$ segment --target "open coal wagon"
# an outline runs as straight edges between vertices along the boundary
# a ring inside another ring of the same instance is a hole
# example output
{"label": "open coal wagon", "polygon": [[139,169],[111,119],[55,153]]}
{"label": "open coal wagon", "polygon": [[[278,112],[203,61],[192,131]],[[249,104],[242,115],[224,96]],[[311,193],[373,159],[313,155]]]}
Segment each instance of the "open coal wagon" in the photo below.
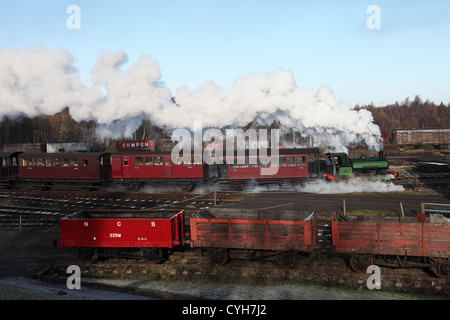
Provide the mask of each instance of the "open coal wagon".
{"label": "open coal wagon", "polygon": [[291,268],[296,265],[299,254],[307,254],[317,247],[317,221],[310,216],[296,212],[269,212],[253,210],[221,209],[209,209],[190,218],[191,245],[196,248],[206,249],[211,262],[222,265],[226,264],[232,255],[239,254],[253,260],[274,258],[281,267]]}
{"label": "open coal wagon", "polygon": [[361,220],[340,216],[335,217],[332,222],[332,241],[335,252],[348,254],[351,268],[355,271],[365,273],[368,266],[373,264],[391,267],[418,267],[429,268],[436,276],[443,277],[449,274],[450,264],[449,258],[450,254],[450,224],[445,221],[436,221],[435,217],[427,217],[423,214],[419,214],[417,218],[376,218],[366,218]]}

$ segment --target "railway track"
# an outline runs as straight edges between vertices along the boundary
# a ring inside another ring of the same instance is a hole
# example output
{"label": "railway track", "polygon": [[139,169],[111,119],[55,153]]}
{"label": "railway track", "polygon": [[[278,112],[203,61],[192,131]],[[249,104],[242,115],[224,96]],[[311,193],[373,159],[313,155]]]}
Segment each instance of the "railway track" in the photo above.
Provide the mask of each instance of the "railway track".
{"label": "railway track", "polygon": [[242,200],[246,195],[238,192],[224,191],[215,191],[202,194],[195,194],[178,192],[152,193],[154,194],[93,191],[89,193],[84,191],[73,191],[69,193],[60,191],[16,190],[0,190],[0,226],[18,228],[34,226],[49,226],[56,225],[63,216],[77,211],[88,210],[142,210],[160,208],[189,208],[193,209],[203,206],[211,206],[215,204],[232,203]]}

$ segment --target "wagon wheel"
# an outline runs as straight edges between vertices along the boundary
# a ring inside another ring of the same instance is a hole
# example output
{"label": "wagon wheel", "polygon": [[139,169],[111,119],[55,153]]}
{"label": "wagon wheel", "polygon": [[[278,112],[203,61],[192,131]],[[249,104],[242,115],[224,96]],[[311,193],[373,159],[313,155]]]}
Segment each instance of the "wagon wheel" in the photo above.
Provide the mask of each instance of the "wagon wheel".
{"label": "wagon wheel", "polygon": [[227,249],[212,248],[214,249],[208,249],[208,258],[211,264],[217,264],[222,266],[226,264],[229,260],[229,253]]}
{"label": "wagon wheel", "polygon": [[245,183],[241,182],[232,181],[231,183],[231,187],[233,191],[243,191],[244,189],[244,184]]}
{"label": "wagon wheel", "polygon": [[195,186],[195,183],[193,182],[189,183],[179,183],[179,185],[178,185],[181,190],[185,192],[189,192],[192,191]]}
{"label": "wagon wheel", "polygon": [[294,249],[291,251],[287,251],[281,252],[276,255],[276,262],[279,267],[289,269],[295,268],[297,264],[297,255]]}
{"label": "wagon wheel", "polygon": [[131,182],[133,183],[128,183],[127,186],[127,190],[132,191],[138,191],[140,188],[140,182]]}
{"label": "wagon wheel", "polygon": [[448,276],[449,272],[449,267],[445,265],[438,260],[435,260],[433,261],[434,265],[430,267],[430,270],[436,277],[441,278],[445,278]]}
{"label": "wagon wheel", "polygon": [[144,250],[144,255],[147,261],[148,261],[153,264],[158,264],[162,262],[164,258],[162,249],[160,248],[148,248]]}
{"label": "wagon wheel", "polygon": [[361,255],[361,256],[356,255],[352,255],[351,257],[350,255],[349,263],[352,270],[358,273],[366,273],[368,267],[373,264],[373,257],[371,256],[365,256]]}
{"label": "wagon wheel", "polygon": [[98,250],[95,248],[79,248],[79,251],[78,251],[80,259],[86,261],[96,262],[98,258]]}

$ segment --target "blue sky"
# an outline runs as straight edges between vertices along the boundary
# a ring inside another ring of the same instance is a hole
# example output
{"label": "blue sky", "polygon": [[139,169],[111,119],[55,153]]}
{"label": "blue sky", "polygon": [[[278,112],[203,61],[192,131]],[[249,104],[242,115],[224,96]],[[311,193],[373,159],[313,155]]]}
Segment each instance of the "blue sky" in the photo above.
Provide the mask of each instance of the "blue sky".
{"label": "blue sky", "polygon": [[[23,48],[40,45],[48,49],[64,48],[71,53],[84,83],[89,84],[90,70],[102,51],[124,49],[129,57],[128,65],[134,64],[142,54],[149,55],[159,62],[163,82],[174,92],[183,85],[194,89],[206,82],[211,81],[226,89],[231,87],[235,79],[258,71],[271,73],[278,68],[292,71],[298,86],[315,90],[324,85],[332,88],[337,99],[350,105],[372,103],[379,105],[403,101],[407,97],[418,95],[424,100],[450,103],[450,1],[389,1],[369,0],[348,1],[226,0],[159,1],[147,0],[100,0],[82,1],[48,0],[42,1],[0,0],[0,48]],[[69,16],[65,10],[73,3],[81,8],[81,30],[69,30],[65,24]],[[380,29],[369,30],[365,22],[372,15],[365,11],[371,4],[380,7]]]}

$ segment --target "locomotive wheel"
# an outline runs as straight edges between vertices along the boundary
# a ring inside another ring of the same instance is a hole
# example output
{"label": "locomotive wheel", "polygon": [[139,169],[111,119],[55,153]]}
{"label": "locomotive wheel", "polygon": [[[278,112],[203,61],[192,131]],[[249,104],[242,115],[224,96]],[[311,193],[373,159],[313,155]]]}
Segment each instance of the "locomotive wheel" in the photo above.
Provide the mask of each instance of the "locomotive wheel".
{"label": "locomotive wheel", "polygon": [[153,264],[158,264],[162,262],[164,258],[162,249],[160,248],[146,248],[148,249],[144,249],[144,255],[147,261],[148,261]]}
{"label": "locomotive wheel", "polygon": [[229,260],[229,253],[227,249],[211,248],[212,249],[208,249],[208,258],[210,262],[210,263],[215,264],[222,266],[224,266]]}
{"label": "locomotive wheel", "polygon": [[292,269],[293,267],[294,269],[297,264],[297,257],[296,253],[293,249],[292,251],[287,251],[279,253],[276,256],[276,262],[279,267],[287,269],[287,268]]}
{"label": "locomotive wheel", "polygon": [[369,256],[360,256],[352,255],[349,260],[349,263],[352,270],[358,273],[366,273],[368,267],[373,264],[373,257]]}

